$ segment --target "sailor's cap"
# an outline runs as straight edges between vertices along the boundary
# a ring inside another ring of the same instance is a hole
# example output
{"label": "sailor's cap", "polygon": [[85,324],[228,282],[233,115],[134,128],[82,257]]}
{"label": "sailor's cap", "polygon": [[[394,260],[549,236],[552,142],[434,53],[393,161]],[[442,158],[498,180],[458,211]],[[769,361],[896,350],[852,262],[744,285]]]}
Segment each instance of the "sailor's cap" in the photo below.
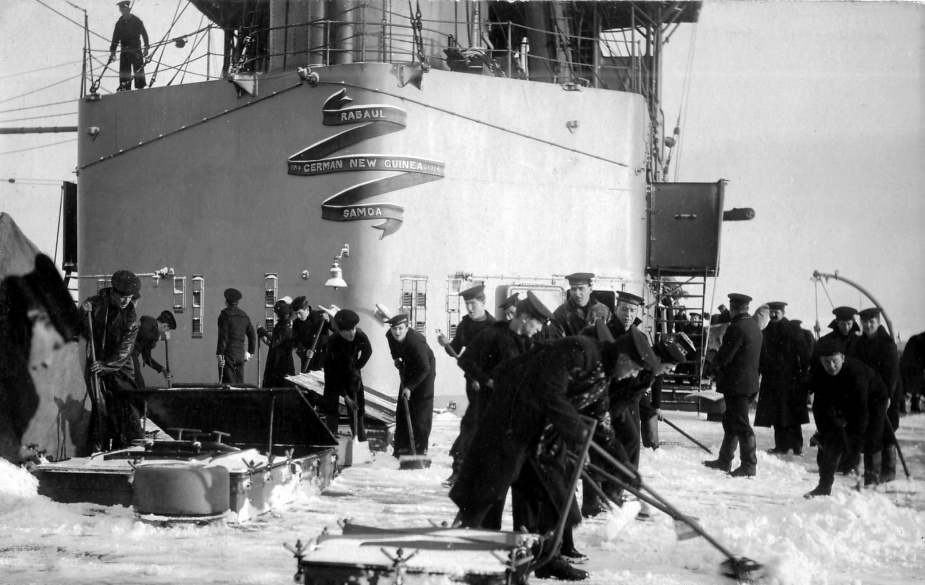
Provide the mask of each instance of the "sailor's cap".
{"label": "sailor's cap", "polygon": [[532,291],[527,291],[527,297],[518,303],[522,302],[527,313],[532,317],[542,322],[545,322],[552,318],[552,313]]}
{"label": "sailor's cap", "polygon": [[859,312],[860,319],[864,320],[871,319],[879,316],[882,312],[881,308],[875,307],[864,309]]}
{"label": "sailor's cap", "polygon": [[628,292],[620,291],[615,294],[617,294],[617,301],[636,306],[642,305],[644,301],[642,297],[636,295]]}
{"label": "sailor's cap", "polygon": [[117,293],[123,296],[132,296],[140,291],[140,281],[136,275],[132,272],[127,270],[118,270],[111,276],[111,286]]}
{"label": "sailor's cap", "polygon": [[736,293],[730,293],[728,296],[731,305],[738,306],[743,306],[747,307],[750,302],[752,301],[752,297],[744,294]]}
{"label": "sailor's cap", "polygon": [[177,326],[175,317],[171,311],[167,310],[163,310],[160,314],[156,319],[158,321],[167,324],[170,330],[175,330]]}
{"label": "sailor's cap", "polygon": [[513,306],[518,302],[519,298],[518,293],[514,293],[505,299],[498,307],[503,310],[507,310],[509,308]]}
{"label": "sailor's cap", "polygon": [[568,281],[570,285],[590,285],[595,275],[592,273],[588,273],[581,272],[568,275],[565,277]]}
{"label": "sailor's cap", "polygon": [[342,330],[348,330],[354,328],[359,322],[359,315],[354,311],[347,309],[340,309],[334,316],[334,322],[337,327]]}
{"label": "sailor's cap", "polygon": [[237,304],[241,300],[243,296],[241,292],[234,288],[228,288],[222,293],[227,303]]}
{"label": "sailor's cap", "polygon": [[836,319],[843,321],[853,320],[854,316],[859,312],[852,307],[844,306],[834,308],[832,312]]}
{"label": "sailor's cap", "polygon": [[485,285],[477,285],[461,292],[460,295],[465,301],[469,301],[474,299],[480,296],[484,299],[484,293]]}
{"label": "sailor's cap", "polygon": [[786,307],[788,303],[780,301],[775,301],[769,302],[767,304],[770,310],[782,310]]}
{"label": "sailor's cap", "polygon": [[390,326],[395,326],[400,324],[409,323],[409,315],[405,314],[398,314],[386,321]]}

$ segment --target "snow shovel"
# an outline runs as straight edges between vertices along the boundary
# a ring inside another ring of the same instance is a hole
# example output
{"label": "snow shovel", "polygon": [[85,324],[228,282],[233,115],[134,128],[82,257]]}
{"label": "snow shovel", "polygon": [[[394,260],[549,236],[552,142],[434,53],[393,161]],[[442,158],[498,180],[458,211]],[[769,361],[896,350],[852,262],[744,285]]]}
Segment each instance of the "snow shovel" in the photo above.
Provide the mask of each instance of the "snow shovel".
{"label": "snow shovel", "polygon": [[[737,557],[717,541],[695,522],[683,514],[666,500],[655,492],[652,488],[643,483],[640,478],[639,485],[641,489],[649,493],[660,505],[655,507],[684,522],[705,539],[728,559],[721,564],[723,574],[743,581],[752,582],[758,578],[763,566],[755,561],[746,557]],[[604,449],[592,442],[591,446],[598,454],[626,476],[631,477],[638,477],[638,473],[626,465],[619,462]],[[627,490],[632,492],[640,490]]]}
{"label": "snow shovel", "polygon": [[597,420],[586,416],[581,417],[587,425],[588,434],[579,454],[574,457],[575,468],[570,479],[570,489],[566,492],[570,495],[566,501],[553,538],[552,546],[548,549],[544,544],[543,549],[550,552],[538,559],[531,570],[535,571],[549,562],[557,555],[561,545],[569,510],[574,500],[578,484],[583,468],[583,463],[587,460],[589,448],[593,445],[593,437],[597,424]]}
{"label": "snow shovel", "polygon": [[411,455],[401,455],[399,458],[399,469],[404,470],[422,469],[429,468],[432,461],[425,456],[416,454],[415,441],[412,424],[408,400],[403,394],[400,393],[404,408],[410,447],[411,451]]}
{"label": "snow shovel", "polygon": [[[674,519],[676,535],[678,540],[685,540],[697,537],[699,533],[690,528],[690,526],[672,515],[669,510],[663,507],[660,503],[608,473],[593,464],[589,464],[588,469],[598,474],[619,487],[633,494],[642,501],[661,511]],[[622,504],[615,500],[603,490],[591,476],[588,472],[583,470],[582,477],[603,501],[609,501],[618,507]],[[697,520],[696,518],[688,517],[692,520]]]}
{"label": "snow shovel", "polygon": [[661,420],[677,431],[696,445],[703,449],[707,452],[712,455],[712,451],[707,447],[695,439],[690,435],[676,425],[670,421],[666,417],[662,417]]}
{"label": "snow shovel", "polygon": [[901,450],[896,436],[891,424],[889,420],[885,421],[885,422],[891,436],[901,463],[905,474],[908,480],[912,479],[904,457]]}

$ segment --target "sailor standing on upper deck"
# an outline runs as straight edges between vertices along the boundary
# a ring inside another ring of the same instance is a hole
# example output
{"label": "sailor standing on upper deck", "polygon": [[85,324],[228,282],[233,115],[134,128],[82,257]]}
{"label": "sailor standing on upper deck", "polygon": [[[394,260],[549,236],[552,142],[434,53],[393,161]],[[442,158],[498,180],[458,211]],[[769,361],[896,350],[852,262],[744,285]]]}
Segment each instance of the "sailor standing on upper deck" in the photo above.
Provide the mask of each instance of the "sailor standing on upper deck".
{"label": "sailor standing on upper deck", "polygon": [[250,360],[256,349],[257,336],[255,330],[248,315],[237,306],[242,297],[242,293],[236,289],[230,288],[224,291],[223,295],[227,305],[221,312],[218,318],[218,339],[216,353],[222,374],[221,383],[244,384],[244,363]]}
{"label": "sailor standing on upper deck", "polygon": [[[119,73],[120,83],[117,91],[127,91],[131,89],[132,78],[135,80],[135,89],[141,89],[146,86],[144,66],[149,50],[149,38],[143,23],[139,18],[131,14],[131,1],[124,0],[117,3],[121,14],[115,25],[110,48],[109,62],[114,62],[116,49],[121,43],[120,64]],[[144,42],[143,49],[141,43],[142,38]]]}

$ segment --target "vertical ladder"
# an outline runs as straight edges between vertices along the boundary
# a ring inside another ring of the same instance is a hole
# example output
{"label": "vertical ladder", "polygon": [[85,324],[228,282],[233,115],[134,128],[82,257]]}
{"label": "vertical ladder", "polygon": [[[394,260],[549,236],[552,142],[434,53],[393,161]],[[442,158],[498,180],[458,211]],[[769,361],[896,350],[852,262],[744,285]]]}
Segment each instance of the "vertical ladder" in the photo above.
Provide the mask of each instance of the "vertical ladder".
{"label": "vertical ladder", "polygon": [[655,297],[652,303],[655,327],[655,341],[658,342],[664,336],[675,333],[683,332],[690,338],[697,350],[697,354],[688,356],[690,361],[678,366],[675,372],[665,377],[666,386],[671,387],[674,400],[678,389],[688,388],[692,391],[702,390],[702,366],[708,337],[704,328],[705,295],[708,276],[706,272],[679,276],[664,276],[661,271],[657,271],[652,282],[652,287]]}

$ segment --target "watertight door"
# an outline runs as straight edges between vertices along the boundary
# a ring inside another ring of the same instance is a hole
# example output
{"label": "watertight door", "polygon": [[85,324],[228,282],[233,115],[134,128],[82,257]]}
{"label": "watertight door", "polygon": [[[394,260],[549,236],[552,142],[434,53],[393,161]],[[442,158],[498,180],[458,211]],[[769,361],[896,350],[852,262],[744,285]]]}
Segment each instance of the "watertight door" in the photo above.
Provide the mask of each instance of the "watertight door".
{"label": "watertight door", "polygon": [[697,273],[706,276],[717,276],[719,269],[720,235],[723,215],[724,180],[713,183],[655,183],[650,185],[649,206],[649,226],[648,269],[650,274],[658,272],[662,275]]}

